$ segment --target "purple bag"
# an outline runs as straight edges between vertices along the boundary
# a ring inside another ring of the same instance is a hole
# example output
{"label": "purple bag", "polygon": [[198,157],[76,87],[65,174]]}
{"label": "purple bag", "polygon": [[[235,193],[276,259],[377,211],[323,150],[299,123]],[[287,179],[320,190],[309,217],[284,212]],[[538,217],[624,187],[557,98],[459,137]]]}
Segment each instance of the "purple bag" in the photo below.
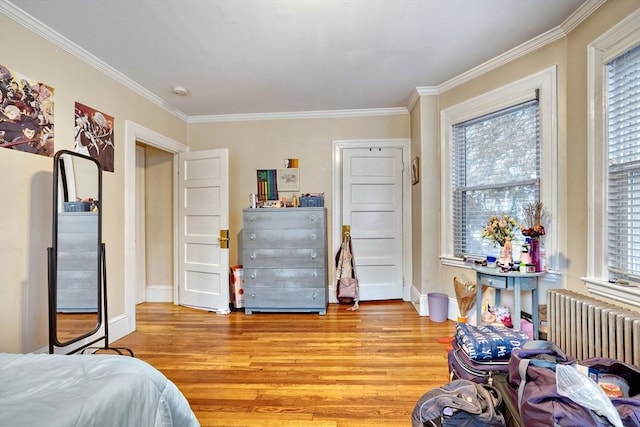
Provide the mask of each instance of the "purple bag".
{"label": "purple bag", "polygon": [[640,427],[640,367],[624,363],[615,359],[607,358],[592,358],[579,362],[579,364],[598,370],[601,381],[605,375],[612,375],[621,378],[629,387],[625,397],[612,397],[611,400],[620,416],[624,426],[628,427],[632,426],[636,427]]}
{"label": "purple bag", "polygon": [[575,359],[567,356],[561,349],[551,342],[539,340],[533,340],[524,344],[522,348],[513,351],[509,363],[509,383],[514,400],[518,405],[522,420],[526,426],[611,426],[609,422],[592,411],[559,394],[557,390],[555,368],[558,364],[575,365]]}
{"label": "purple bag", "polygon": [[507,373],[509,368],[508,359],[496,360],[474,360],[470,358],[457,341],[453,340],[452,349],[448,354],[448,365],[451,379],[463,379],[472,381],[476,383],[487,384],[492,384],[493,375],[497,373]]}

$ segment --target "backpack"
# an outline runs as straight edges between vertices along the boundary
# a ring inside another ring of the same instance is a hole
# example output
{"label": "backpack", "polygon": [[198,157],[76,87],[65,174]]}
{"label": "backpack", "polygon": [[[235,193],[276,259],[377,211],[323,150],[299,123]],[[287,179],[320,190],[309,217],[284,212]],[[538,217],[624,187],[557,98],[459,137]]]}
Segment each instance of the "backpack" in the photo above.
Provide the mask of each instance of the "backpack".
{"label": "backpack", "polygon": [[423,427],[427,426],[446,427],[500,427],[505,426],[505,419],[498,409],[502,404],[502,395],[498,390],[486,384],[479,384],[463,379],[456,379],[440,387],[433,389],[422,395],[416,404],[412,416],[412,427]]}

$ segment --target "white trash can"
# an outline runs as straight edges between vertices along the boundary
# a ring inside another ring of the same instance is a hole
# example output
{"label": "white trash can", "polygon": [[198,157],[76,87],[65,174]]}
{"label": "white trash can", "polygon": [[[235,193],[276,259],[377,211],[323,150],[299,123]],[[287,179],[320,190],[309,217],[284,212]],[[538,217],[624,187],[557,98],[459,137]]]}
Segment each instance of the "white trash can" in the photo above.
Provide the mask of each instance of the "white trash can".
{"label": "white trash can", "polygon": [[429,317],[431,321],[436,322],[445,322],[448,318],[448,295],[443,293],[437,293],[428,293],[428,299]]}

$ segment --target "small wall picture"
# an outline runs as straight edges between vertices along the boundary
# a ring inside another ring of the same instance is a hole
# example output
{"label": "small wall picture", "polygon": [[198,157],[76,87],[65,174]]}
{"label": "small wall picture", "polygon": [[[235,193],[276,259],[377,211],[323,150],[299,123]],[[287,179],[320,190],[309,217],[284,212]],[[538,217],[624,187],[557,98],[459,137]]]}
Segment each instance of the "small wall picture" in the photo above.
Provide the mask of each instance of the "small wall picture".
{"label": "small wall picture", "polygon": [[288,168],[284,169],[277,169],[278,191],[299,191],[299,168]]}
{"label": "small wall picture", "polygon": [[419,159],[420,158],[416,157],[412,160],[411,167],[411,181],[412,185],[419,183]]}
{"label": "small wall picture", "polygon": [[295,158],[286,158],[284,162],[284,167],[287,168],[298,168],[299,163],[299,159]]}

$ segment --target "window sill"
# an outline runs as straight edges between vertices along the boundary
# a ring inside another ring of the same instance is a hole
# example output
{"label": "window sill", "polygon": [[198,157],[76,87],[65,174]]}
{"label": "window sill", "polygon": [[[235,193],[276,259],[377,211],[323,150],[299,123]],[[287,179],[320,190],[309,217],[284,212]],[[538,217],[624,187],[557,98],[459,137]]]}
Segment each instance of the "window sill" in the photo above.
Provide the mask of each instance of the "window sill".
{"label": "window sill", "polygon": [[440,256],[441,263],[444,265],[455,267],[466,268],[470,268],[470,264],[466,262],[461,258],[450,256]]}
{"label": "window sill", "polygon": [[582,278],[586,285],[590,293],[598,295],[608,299],[615,300],[623,303],[629,305],[640,307],[640,288],[636,287],[618,285],[593,278]]}

